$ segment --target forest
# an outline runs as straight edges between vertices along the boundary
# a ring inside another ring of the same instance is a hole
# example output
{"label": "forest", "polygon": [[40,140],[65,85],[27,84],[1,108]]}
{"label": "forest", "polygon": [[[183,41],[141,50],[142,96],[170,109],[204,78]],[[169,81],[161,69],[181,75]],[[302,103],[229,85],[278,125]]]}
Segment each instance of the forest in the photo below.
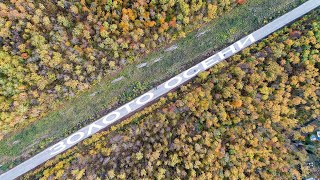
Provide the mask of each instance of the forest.
{"label": "forest", "polygon": [[60,0],[55,1],[43,0],[11,0],[0,2],[0,127],[0,140],[8,133],[25,126],[41,118],[49,111],[54,109],[58,102],[74,97],[80,92],[88,89],[105,77],[120,72],[122,68],[151,51],[186,35],[190,31],[195,29],[239,5],[245,3],[245,0],[177,0],[136,0],[132,1],[124,0],[78,0],[74,1]]}
{"label": "forest", "polygon": [[306,123],[320,117],[320,52],[320,10],[318,9],[290,25],[274,33],[267,38],[245,49],[240,53],[216,65],[211,69],[200,74],[197,78],[148,107],[109,129],[96,134],[63,153],[21,178],[22,179],[139,179],[224,179],[298,179],[307,178],[313,175],[306,163],[320,158],[320,148],[312,152],[306,150],[304,144],[308,141],[307,137],[317,129],[316,125]]}

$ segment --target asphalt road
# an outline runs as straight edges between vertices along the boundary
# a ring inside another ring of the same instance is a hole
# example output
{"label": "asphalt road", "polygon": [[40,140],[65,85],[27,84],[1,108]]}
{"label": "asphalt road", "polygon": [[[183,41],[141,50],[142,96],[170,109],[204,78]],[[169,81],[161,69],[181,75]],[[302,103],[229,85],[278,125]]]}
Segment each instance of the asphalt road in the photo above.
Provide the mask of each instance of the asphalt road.
{"label": "asphalt road", "polygon": [[84,139],[89,137],[93,134],[109,126],[122,120],[129,115],[145,107],[149,103],[166,94],[173,89],[190,80],[201,72],[206,70],[218,63],[235,54],[254,43],[264,38],[270,34],[314,9],[320,5],[320,0],[310,0],[289,12],[271,22],[259,29],[248,35],[212,56],[204,60],[196,65],[177,75],[167,81],[144,94],[113,111],[89,125],[81,129],[54,145],[48,148],[31,158],[10,170],[0,175],[0,180],[9,180],[14,179],[35,168],[48,160],[70,148],[80,142]]}

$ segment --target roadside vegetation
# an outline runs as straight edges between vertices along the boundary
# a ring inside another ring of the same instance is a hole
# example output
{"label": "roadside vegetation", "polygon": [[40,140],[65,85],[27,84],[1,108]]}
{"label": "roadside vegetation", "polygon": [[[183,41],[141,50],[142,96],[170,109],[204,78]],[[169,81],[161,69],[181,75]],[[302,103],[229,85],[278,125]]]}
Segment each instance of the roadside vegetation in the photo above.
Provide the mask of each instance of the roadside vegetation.
{"label": "roadside vegetation", "polygon": [[196,178],[203,179],[220,179],[224,178],[237,179],[299,179],[311,177],[312,173],[306,163],[320,158],[319,148],[314,148],[311,156],[303,144],[307,144],[307,136],[316,130],[317,123],[307,123],[320,117],[320,52],[320,13],[318,9],[289,26],[275,33],[199,75],[194,81],[169,94],[154,104],[119,124],[112,127],[108,130],[97,134],[42,165],[34,171],[26,175],[21,179],[55,179],[65,179],[73,177],[77,179],[163,179],[167,178],[176,179]]}
{"label": "roadside vegetation", "polygon": [[[250,0],[238,7],[233,8],[237,3],[242,4],[243,1],[231,2],[229,10],[226,14],[222,12],[217,14],[220,17],[208,23],[197,31],[186,34],[186,37],[174,42],[178,48],[172,51],[166,51],[163,45],[173,40],[168,41],[158,44],[157,51],[145,57],[137,56],[133,62],[118,66],[111,70],[109,69],[102,79],[97,79],[96,83],[91,84],[90,88],[79,94],[74,93],[75,97],[69,100],[65,100],[70,96],[63,96],[62,100],[53,98],[54,101],[47,99],[41,104],[36,103],[31,106],[51,105],[45,106],[46,112],[40,112],[39,116],[30,121],[26,115],[26,120],[21,121],[12,127],[5,126],[14,131],[7,134],[4,139],[0,141],[0,171],[5,171],[20,163],[46,147],[100,117],[108,111],[137,96],[146,90],[174,75],[192,64],[201,60],[215,51],[238,39],[247,33],[253,31],[274,18],[282,14],[303,2],[299,0],[290,0],[286,1],[278,0],[273,1],[263,0]],[[5,117],[13,112],[15,106],[10,106],[10,111],[0,112]],[[136,67],[140,61],[149,63],[146,67],[138,69]],[[111,81],[117,77],[124,77],[123,80],[113,84]],[[193,26],[190,20],[190,29],[185,31],[188,32],[200,25]],[[55,94],[51,92],[44,90],[44,94]],[[39,91],[34,85],[33,91]],[[19,105],[25,105],[19,99]],[[18,57],[19,61],[28,62]],[[26,104],[30,108],[29,99]],[[13,51],[5,53],[6,56]],[[13,48],[10,42],[8,46]],[[173,31],[169,30],[168,34]],[[67,94],[72,91],[68,90]],[[142,55],[145,53],[138,53]]]}

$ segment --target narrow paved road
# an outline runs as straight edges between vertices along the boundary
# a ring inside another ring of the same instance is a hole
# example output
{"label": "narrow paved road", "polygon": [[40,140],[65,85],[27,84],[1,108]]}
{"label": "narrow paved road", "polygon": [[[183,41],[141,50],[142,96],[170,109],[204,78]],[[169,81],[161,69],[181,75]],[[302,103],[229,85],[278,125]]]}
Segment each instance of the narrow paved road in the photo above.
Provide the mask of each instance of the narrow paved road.
{"label": "narrow paved road", "polygon": [[79,142],[97,132],[109,126],[110,124],[118,122],[122,120],[127,116],[145,107],[149,103],[157,99],[166,94],[171,90],[190,80],[201,72],[206,70],[216,64],[237,53],[252,44],[264,38],[270,34],[307,13],[316,8],[320,5],[320,0],[310,0],[273,21],[236,42],[212,56],[199,63],[149,91],[130,102],[111,112],[105,116],[89,125],[83,128],[56,144],[48,148],[31,158],[12,169],[1,175],[0,176],[0,180],[10,180],[18,177],[40,165],[60,153],[61,153],[75,145]]}

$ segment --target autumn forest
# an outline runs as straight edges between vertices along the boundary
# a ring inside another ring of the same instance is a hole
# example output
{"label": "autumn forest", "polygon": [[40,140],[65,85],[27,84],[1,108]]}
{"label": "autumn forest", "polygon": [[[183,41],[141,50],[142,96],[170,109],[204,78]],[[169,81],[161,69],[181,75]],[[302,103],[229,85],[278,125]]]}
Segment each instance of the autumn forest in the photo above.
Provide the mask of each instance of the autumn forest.
{"label": "autumn forest", "polygon": [[[312,151],[308,149],[309,135],[317,130],[317,124],[314,120],[320,116],[320,52],[320,18],[318,9],[290,25],[274,33],[268,37],[206,71],[199,74],[197,78],[148,107],[109,129],[97,134],[42,165],[21,179],[189,179],[300,179],[320,175],[306,164],[320,158],[319,147]],[[43,60],[41,67],[35,67],[36,71],[45,71],[47,75],[51,74],[60,75],[68,65],[75,70],[80,66],[78,78],[84,77],[82,82],[79,78],[74,88],[79,87],[99,76],[94,64],[104,62],[95,60],[101,49],[116,46],[115,50],[120,46],[130,49],[126,51],[113,51],[112,57],[108,57],[106,69],[117,67],[123,56],[129,57],[140,51],[144,53],[155,44],[172,40],[174,32],[181,36],[190,27],[183,24],[189,24],[191,19],[209,19],[234,5],[220,1],[219,5],[202,4],[187,6],[181,0],[176,4],[169,0],[165,5],[160,1],[152,6],[161,7],[161,11],[167,12],[165,18],[155,10],[155,14],[144,14],[140,4],[136,4],[137,10],[122,10],[128,16],[122,16],[120,23],[106,23],[96,29],[102,37],[107,34],[116,36],[119,27],[124,38],[115,41],[109,38],[109,45],[104,39],[98,47],[85,49],[87,58],[93,60],[77,66],[81,52],[76,49],[77,40],[86,41],[86,36],[92,35],[85,24],[80,32],[84,39],[75,39],[80,23],[66,32],[66,27],[72,26],[66,17],[56,17],[62,23],[57,27],[46,27],[48,31],[52,28],[62,28],[56,43],[65,44],[59,47],[62,51],[61,56],[68,57],[68,62],[50,61]],[[55,48],[54,41],[49,45],[47,41],[39,35],[32,38],[23,50],[14,49],[12,45],[6,44],[6,51],[16,52],[15,57],[4,51],[1,56],[16,65],[9,66],[18,68],[23,61],[20,57],[24,51],[27,61],[41,55],[54,59],[60,56],[41,51],[41,47]],[[51,83],[63,81],[50,81],[42,90],[51,87],[54,95],[70,95],[70,91],[63,91],[64,87],[70,90],[68,83],[73,78],[66,80],[66,85],[61,85],[63,94]],[[68,7],[73,9],[73,18],[83,18],[77,13],[88,10],[85,5],[80,4]],[[24,90],[20,92],[6,92],[12,95],[7,101],[14,103],[13,97],[19,97]],[[182,13],[173,16],[177,11],[171,11],[170,6],[179,6]],[[153,40],[145,37],[142,42],[139,33],[152,34]],[[71,30],[74,35],[70,43],[67,36],[61,36]],[[29,92],[38,93],[42,89],[34,85]],[[55,69],[50,69],[50,63],[57,63],[62,65]],[[124,2],[114,6],[105,6],[111,8],[120,7],[129,2]],[[9,107],[4,118],[15,112]],[[40,48],[30,54],[27,47]],[[111,13],[103,17],[113,17],[120,21],[120,17],[115,16]],[[134,21],[138,9],[140,21]],[[90,70],[89,66],[93,68],[92,74],[88,76]],[[143,27],[144,31],[139,32],[138,27]],[[100,14],[105,11],[96,9]],[[38,16],[45,18],[39,11]],[[33,63],[26,63],[31,68]],[[22,28],[18,22],[15,26]],[[103,38],[96,36],[97,40]],[[138,45],[135,38],[140,41]],[[91,46],[90,42],[84,44]],[[97,18],[92,17],[92,22]],[[77,56],[72,60],[72,55]],[[90,24],[90,18],[86,22]],[[138,28],[132,32],[132,28]],[[68,51],[62,49],[67,47]]]}

